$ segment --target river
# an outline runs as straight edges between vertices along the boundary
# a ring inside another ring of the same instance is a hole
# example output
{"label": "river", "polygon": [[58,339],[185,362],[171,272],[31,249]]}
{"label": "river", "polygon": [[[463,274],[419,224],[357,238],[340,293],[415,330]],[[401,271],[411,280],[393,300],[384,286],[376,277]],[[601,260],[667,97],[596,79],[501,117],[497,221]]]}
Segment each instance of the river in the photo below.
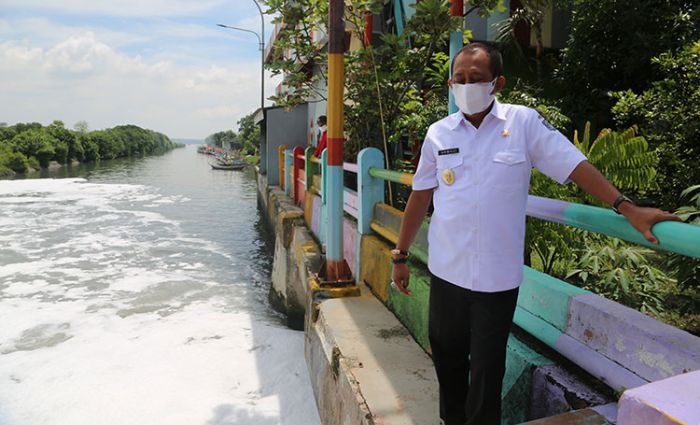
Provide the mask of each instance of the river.
{"label": "river", "polygon": [[212,171],[206,162],[212,157],[198,155],[193,144],[161,156],[108,162],[58,171],[41,178],[0,181],[0,425],[66,424],[311,425],[320,423],[303,356],[303,333],[286,328],[284,321],[267,303],[271,263],[256,203],[255,179],[252,172]]}

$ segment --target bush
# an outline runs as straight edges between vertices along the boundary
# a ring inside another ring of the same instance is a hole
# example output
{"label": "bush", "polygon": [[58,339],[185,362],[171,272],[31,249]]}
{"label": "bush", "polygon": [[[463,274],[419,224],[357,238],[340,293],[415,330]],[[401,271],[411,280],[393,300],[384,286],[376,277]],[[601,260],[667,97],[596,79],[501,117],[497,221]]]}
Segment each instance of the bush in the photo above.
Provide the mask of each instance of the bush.
{"label": "bush", "polygon": [[45,168],[48,167],[49,162],[53,159],[56,152],[54,145],[61,143],[42,129],[31,129],[18,134],[12,139],[11,143],[13,150],[21,153],[27,156],[35,156],[38,160],[41,166]]}
{"label": "bush", "polygon": [[17,152],[10,152],[5,155],[4,161],[5,163],[4,165],[12,170],[17,173],[24,173],[29,169],[29,164],[26,156],[21,153]]}
{"label": "bush", "polygon": [[658,69],[652,65],[651,59],[666,51],[678,48],[700,37],[699,12],[697,2],[682,0],[573,0],[571,34],[562,55],[562,63],[557,72],[557,78],[566,94],[563,104],[564,113],[579,120],[575,124],[580,127],[585,119],[591,120],[595,128],[612,126],[611,106],[615,103],[608,92],[630,89],[638,93],[648,88],[652,82],[659,78]]}
{"label": "bush", "polygon": [[648,258],[653,252],[649,249],[625,243],[618,239],[587,234],[585,238],[585,249],[576,263],[575,268],[568,273],[567,278],[573,278],[578,285],[628,306],[656,316],[665,311],[664,296],[673,282],[664,272],[649,263]]}
{"label": "bush", "polygon": [[28,159],[28,164],[29,168],[31,168],[35,170],[37,170],[40,168],[40,164],[36,157],[30,156]]}
{"label": "bush", "polygon": [[637,95],[631,90],[616,93],[617,103],[612,110],[617,122],[623,125],[638,124],[641,133],[658,152],[660,159],[657,181],[659,188],[653,195],[665,209],[675,209],[684,189],[700,181],[700,114],[700,40],[690,44],[677,53],[665,52],[652,60],[663,78],[653,83],[651,88]]}
{"label": "bush", "polygon": [[12,126],[0,126],[0,164],[3,168],[4,175],[13,169],[23,172],[30,168],[48,167],[50,160],[65,164],[72,160],[85,161],[95,161],[102,157],[110,159],[129,156],[138,156],[163,153],[172,149],[174,145],[166,135],[150,130],[131,125],[118,126],[110,129],[91,132],[70,130],[65,128],[63,122],[57,120],[45,128],[38,123],[19,123]]}

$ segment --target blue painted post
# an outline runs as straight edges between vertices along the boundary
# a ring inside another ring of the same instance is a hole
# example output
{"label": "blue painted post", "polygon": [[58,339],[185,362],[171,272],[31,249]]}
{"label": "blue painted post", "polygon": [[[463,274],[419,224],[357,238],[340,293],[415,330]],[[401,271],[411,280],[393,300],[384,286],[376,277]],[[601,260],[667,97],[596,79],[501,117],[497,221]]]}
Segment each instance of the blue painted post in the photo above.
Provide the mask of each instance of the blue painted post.
{"label": "blue painted post", "polygon": [[319,238],[325,252],[327,221],[327,207],[326,203],[327,197],[326,198],[327,186],[327,150],[323,149],[321,156],[321,207],[319,227]]}
{"label": "blue painted post", "polygon": [[370,224],[373,217],[374,206],[378,203],[384,203],[384,181],[378,178],[372,177],[369,172],[370,168],[384,168],[384,157],[382,152],[375,148],[365,148],[358,153],[358,173],[357,177],[358,199],[359,204],[358,211],[358,223],[357,227],[355,273],[356,279],[360,280],[361,262],[361,240],[363,235],[371,233]]}
{"label": "blue painted post", "polygon": [[326,204],[327,172],[327,149],[323,149],[321,156],[321,192],[322,204],[324,205]]}
{"label": "blue painted post", "polygon": [[419,0],[403,0],[403,9],[405,16],[406,21],[410,20],[414,15],[415,13],[415,5]]}
{"label": "blue painted post", "polygon": [[[327,237],[326,241],[327,245],[327,261],[342,262],[344,258],[343,253],[343,196],[344,194],[343,171],[342,165],[329,165],[327,168],[327,183],[326,203],[327,211]],[[337,280],[334,274],[333,280]]]}
{"label": "blue painted post", "polygon": [[[463,46],[463,30],[455,31],[450,34],[450,43],[449,47],[450,65],[451,65],[453,59],[457,53]],[[463,16],[463,0],[451,0],[451,16]],[[448,89],[449,95],[448,112],[451,114],[457,112],[458,108],[455,103],[452,91]],[[452,78],[452,72],[450,67],[450,78]]]}
{"label": "blue painted post", "polygon": [[293,184],[293,158],[291,149],[287,149],[285,152],[285,169],[284,167],[285,175],[285,192],[287,196],[291,196]]}
{"label": "blue painted post", "polygon": [[397,30],[397,34],[400,35],[402,34],[404,27],[403,18],[402,1],[400,0],[395,0],[394,3],[394,10],[396,26]]}

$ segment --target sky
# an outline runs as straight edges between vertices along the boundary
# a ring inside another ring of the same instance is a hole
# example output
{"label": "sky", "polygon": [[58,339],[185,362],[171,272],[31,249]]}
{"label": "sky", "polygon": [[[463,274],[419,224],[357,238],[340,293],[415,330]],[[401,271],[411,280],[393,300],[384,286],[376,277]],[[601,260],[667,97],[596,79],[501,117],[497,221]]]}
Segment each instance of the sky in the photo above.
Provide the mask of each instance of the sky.
{"label": "sky", "polygon": [[[133,124],[161,132],[172,138],[203,138],[217,131],[237,129],[237,120],[260,107],[260,53],[256,35],[217,27],[217,23],[248,29],[259,33],[261,29],[260,14],[252,0],[0,0],[0,121],[9,124],[20,122],[39,122],[45,125],[59,119],[70,129],[78,121],[85,120],[91,129],[101,129],[123,124]],[[265,96],[272,94],[279,81],[266,71]],[[266,44],[272,29],[271,16],[265,15]]]}

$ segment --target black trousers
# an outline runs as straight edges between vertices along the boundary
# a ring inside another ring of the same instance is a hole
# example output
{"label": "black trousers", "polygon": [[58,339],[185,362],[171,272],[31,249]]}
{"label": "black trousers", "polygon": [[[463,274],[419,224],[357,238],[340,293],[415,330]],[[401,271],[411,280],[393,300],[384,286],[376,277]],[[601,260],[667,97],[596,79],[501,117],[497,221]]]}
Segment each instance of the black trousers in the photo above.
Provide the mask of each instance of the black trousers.
{"label": "black trousers", "polygon": [[429,336],[433,359],[439,383],[440,403],[440,415],[446,425],[501,425],[501,392],[505,369],[506,346],[517,301],[518,289],[494,293],[476,292],[456,286],[433,275],[431,285],[429,308]]}

